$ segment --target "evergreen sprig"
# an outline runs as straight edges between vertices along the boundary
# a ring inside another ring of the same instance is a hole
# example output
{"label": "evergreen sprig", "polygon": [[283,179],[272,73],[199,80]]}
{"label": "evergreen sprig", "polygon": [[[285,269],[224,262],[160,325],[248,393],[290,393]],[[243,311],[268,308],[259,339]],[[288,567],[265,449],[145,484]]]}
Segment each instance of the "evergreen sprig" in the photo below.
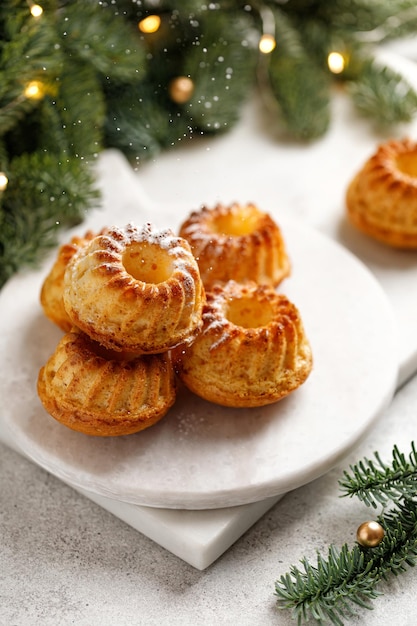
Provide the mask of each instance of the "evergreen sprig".
{"label": "evergreen sprig", "polygon": [[301,568],[293,565],[287,574],[281,576],[275,583],[275,593],[278,597],[277,604],[280,609],[289,609],[299,625],[312,619],[321,624],[329,623],[340,626],[357,611],[358,607],[373,609],[370,601],[382,594],[377,585],[383,580],[387,580],[390,575],[397,575],[417,564],[417,502],[415,498],[417,474],[417,452],[413,442],[409,457],[399,451],[397,445],[393,449],[391,465],[383,463],[378,453],[374,453],[376,461],[365,459],[350,467],[352,474],[344,472],[344,480],[339,483],[346,495],[357,495],[366,505],[375,507],[377,502],[386,505],[391,501],[391,508],[382,512],[376,519],[384,527],[385,535],[381,543],[375,548],[364,548],[357,543],[350,548],[345,543],[340,550],[333,544],[329,546],[326,558],[318,552],[315,566],[306,558],[301,559]]}
{"label": "evergreen sprig", "polygon": [[37,153],[25,154],[15,158],[9,192],[0,210],[0,285],[4,284],[17,270],[25,266],[36,266],[40,258],[40,251],[45,252],[57,244],[57,235],[60,228],[73,226],[84,219],[88,210],[99,203],[99,196],[92,167],[74,157],[70,159],[65,152],[57,153]]}
{"label": "evergreen sprig", "polygon": [[403,498],[411,501],[417,494],[417,450],[414,442],[411,443],[411,451],[408,457],[400,451],[396,445],[393,449],[391,465],[386,464],[382,461],[378,452],[374,453],[374,460],[365,458],[354,465],[350,466],[351,473],[344,471],[344,479],[339,481],[339,484],[344,496],[356,496],[368,506],[375,508],[380,504],[384,506],[393,501]]}
{"label": "evergreen sprig", "polygon": [[376,125],[382,128],[389,128],[394,123],[409,123],[414,117],[417,112],[417,94],[411,87],[401,74],[388,67],[378,67],[377,63],[369,62],[364,64],[364,68],[356,80],[348,83],[348,91],[358,111],[367,117],[373,116]]}
{"label": "evergreen sprig", "polygon": [[[136,34],[122,16],[116,16],[114,11],[104,11],[99,3],[89,1],[84,3],[48,0],[42,3],[44,12],[38,20],[31,16],[28,3],[20,0],[4,0],[0,10],[0,141],[0,171],[6,172],[8,180],[7,189],[0,193],[0,286],[19,269],[36,265],[48,249],[56,244],[59,230],[81,221],[90,207],[97,205],[99,198],[93,168],[94,160],[104,146],[104,122],[107,111],[103,83],[110,80],[116,85],[127,79],[132,86],[143,77],[145,51]],[[26,86],[32,82],[41,86],[40,98],[26,96]]]}
{"label": "evergreen sprig", "polygon": [[365,562],[365,554],[357,545],[350,549],[345,543],[339,551],[333,544],[329,546],[327,559],[318,553],[316,566],[312,565],[306,558],[301,559],[302,569],[292,565],[289,573],[280,577],[275,584],[275,592],[278,597],[278,608],[292,610],[292,615],[299,625],[312,618],[320,622],[328,621],[339,626],[343,623],[340,618],[353,614],[352,605],[356,604],[364,608],[370,608],[369,600],[376,598],[379,594],[374,588],[372,565]]}
{"label": "evergreen sprig", "polygon": [[[187,140],[230,130],[239,118],[243,104],[256,88],[265,102],[273,103],[268,126],[295,140],[310,141],[322,136],[330,125],[331,86],[334,79],[350,86],[348,91],[360,112],[388,127],[411,119],[417,111],[417,94],[402,76],[372,64],[375,43],[414,32],[417,15],[415,0],[338,0],[337,4],[322,0],[226,0],[220,3],[205,3],[200,0],[159,0],[155,2],[124,0],[42,0],[43,15],[33,18],[28,0],[1,0],[0,5],[0,171],[5,173],[10,183],[0,194],[0,223],[8,226],[0,230],[0,288],[11,271],[33,263],[51,245],[53,229],[65,224],[67,215],[60,213],[63,204],[56,202],[47,206],[49,197],[57,198],[56,169],[49,170],[50,190],[47,172],[33,170],[34,166],[49,167],[41,155],[54,156],[57,163],[66,161],[80,191],[79,200],[86,199],[85,208],[90,207],[94,181],[91,176],[91,160],[105,147],[119,148],[138,166],[148,159]],[[192,80],[193,89],[185,102],[172,97],[170,82],[184,75]],[[344,53],[348,64],[342,74],[334,77],[327,66],[328,53],[334,50]],[[151,13],[161,18],[161,26],[156,33],[142,33],[137,25]],[[27,185],[20,186],[25,177],[32,180],[37,176],[44,191],[41,202],[27,194]],[[274,35],[278,44],[270,55],[261,53],[257,45],[265,33]],[[34,82],[42,86],[39,97],[28,97],[27,86]],[[87,177],[92,181],[90,189],[86,188]],[[44,230],[49,236],[36,236]],[[65,209],[68,215],[74,202]],[[71,219],[79,219],[76,210]],[[25,154],[31,159],[19,160]]]}

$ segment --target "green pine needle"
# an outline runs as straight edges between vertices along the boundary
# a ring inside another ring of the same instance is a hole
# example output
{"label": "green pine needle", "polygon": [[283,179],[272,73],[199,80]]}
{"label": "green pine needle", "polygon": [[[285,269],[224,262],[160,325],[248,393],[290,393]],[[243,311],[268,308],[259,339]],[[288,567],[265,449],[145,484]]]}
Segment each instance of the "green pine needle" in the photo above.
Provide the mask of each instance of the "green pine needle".
{"label": "green pine needle", "polygon": [[158,101],[150,85],[143,84],[125,86],[114,89],[106,88],[106,99],[108,111],[104,127],[105,136],[104,140],[106,146],[120,149],[126,156],[138,165],[144,161],[155,157],[164,149],[171,148],[192,134],[187,117],[173,106],[171,115],[167,115],[167,110]]}
{"label": "green pine needle", "polygon": [[387,67],[379,67],[374,63],[369,63],[357,77],[355,81],[349,84],[349,92],[356,107],[362,114],[371,119],[380,127],[385,128],[402,123],[410,123],[417,111],[417,94],[403,76]]}
{"label": "green pine needle", "polygon": [[385,511],[376,518],[385,530],[385,537],[376,548],[364,548],[357,544],[350,548],[345,543],[339,551],[332,543],[325,558],[318,552],[316,565],[312,565],[306,558],[301,559],[302,569],[294,566],[274,584],[279,609],[290,609],[299,625],[312,618],[321,624],[327,623],[342,626],[343,620],[355,613],[355,607],[372,609],[371,601],[382,594],[377,585],[391,575],[398,575],[417,563],[417,502],[416,498],[417,476],[417,450],[413,441],[408,457],[394,445],[391,464],[384,463],[376,451],[374,460],[364,459],[350,467],[351,472],[344,471],[344,479],[338,482],[344,495],[356,496],[368,506],[376,508],[378,503],[385,507],[391,502],[391,509]]}
{"label": "green pine needle", "polygon": [[145,50],[138,37],[137,24],[131,24],[123,18],[123,12],[112,6],[118,4],[113,2],[107,7],[103,7],[104,2],[75,2],[66,4],[65,11],[58,12],[59,19],[57,28],[70,57],[74,56],[84,63],[97,71],[100,75],[121,82],[135,83],[143,78],[145,70]]}
{"label": "green pine needle", "polygon": [[232,18],[226,11],[217,15],[212,11],[207,14],[201,24],[203,28],[200,45],[190,47],[183,66],[183,74],[192,78],[195,84],[193,96],[186,106],[190,121],[194,127],[208,133],[221,132],[229,129],[238,121],[242,105],[246,100],[254,83],[254,71],[256,60],[255,50],[243,33],[251,32],[251,20],[243,13]]}
{"label": "green pine needle", "polygon": [[[72,177],[71,188],[80,188],[68,208],[70,214],[76,203],[86,197],[84,212],[90,206],[80,168],[65,170],[65,183],[60,190],[54,163],[75,159],[88,170],[88,161],[105,147],[118,147],[137,165],[163,151],[191,138],[228,131],[238,120],[243,106],[255,87],[272,111],[269,122],[285,137],[308,142],[324,135],[330,124],[330,87],[334,80],[327,67],[327,53],[341,45],[351,60],[345,73],[335,79],[350,85],[350,92],[359,110],[380,125],[389,126],[411,120],[417,111],[417,94],[399,74],[372,63],[373,44],[411,32],[417,18],[415,0],[372,1],[342,0],[332,4],[325,0],[293,0],[289,2],[225,0],[221,3],[202,3],[198,0],[159,0],[151,11],[161,16],[161,27],[155,34],[142,34],[137,26],[150,10],[147,3],[118,0],[71,2],[64,0],[44,0],[42,17],[32,18],[27,0],[1,0],[0,5],[0,167],[9,179],[8,189],[0,198],[0,264],[0,284],[17,268],[34,262],[38,245],[40,253],[49,244],[55,208],[57,221],[61,222],[63,207],[56,201],[49,207],[48,194],[31,196],[23,178],[14,171],[20,157],[46,153],[52,160],[34,161],[28,175],[30,181],[53,179],[54,198],[63,198],[67,192],[68,176]],[[194,88],[186,102],[175,102],[169,87],[172,79],[189,75]],[[269,56],[259,52],[258,41],[264,32],[274,33],[278,45]],[[28,97],[26,88],[34,80],[42,87],[39,98]]]}
{"label": "green pine needle", "polygon": [[415,566],[417,559],[417,502],[407,501],[391,511],[379,516],[378,521],[385,529],[385,536],[379,547],[364,549],[356,543],[351,549],[345,543],[339,551],[333,544],[329,547],[326,559],[318,553],[316,565],[312,565],[306,558],[301,559],[302,569],[294,566],[275,583],[275,593],[278,597],[277,604],[279,609],[289,609],[299,625],[312,619],[322,624],[329,623],[338,626],[343,626],[343,620],[355,614],[357,608],[372,609],[371,601],[382,594],[377,585],[391,575],[397,575],[405,571],[408,566]]}
{"label": "green pine needle", "polygon": [[269,88],[270,92],[276,100],[276,104],[279,111],[278,117],[282,125],[293,138],[304,140],[312,140],[324,135],[330,123],[330,82],[320,67],[303,46],[303,42],[300,34],[282,10],[275,9],[274,13],[276,29],[276,34],[279,44],[270,56],[267,70],[268,82],[264,80],[261,89]]}
{"label": "green pine needle", "polygon": [[91,164],[74,157],[70,158],[64,153],[57,154],[37,152],[30,155],[26,154],[15,158],[10,165],[8,186],[1,199],[0,208],[0,287],[18,270],[25,267],[33,267],[37,265],[46,251],[57,244],[58,233],[61,228],[71,226],[83,220],[88,210],[97,205],[99,197]]}
{"label": "green pine needle", "polygon": [[404,498],[410,500],[416,497],[417,491],[417,453],[415,445],[412,441],[411,450],[408,456],[400,452],[395,445],[392,454],[392,461],[390,465],[384,463],[376,451],[374,460],[365,459],[350,467],[352,473],[344,472],[344,479],[339,484],[344,496],[356,496],[368,506],[377,508],[378,504],[385,506],[390,501],[394,501]]}

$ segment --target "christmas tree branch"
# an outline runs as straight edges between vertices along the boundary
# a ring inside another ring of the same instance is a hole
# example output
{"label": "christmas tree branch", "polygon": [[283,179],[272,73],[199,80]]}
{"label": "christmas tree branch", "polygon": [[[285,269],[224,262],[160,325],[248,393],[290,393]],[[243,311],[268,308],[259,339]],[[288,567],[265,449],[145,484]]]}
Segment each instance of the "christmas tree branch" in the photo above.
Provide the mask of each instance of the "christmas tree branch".
{"label": "christmas tree branch", "polygon": [[[362,71],[356,80],[348,83],[348,91],[358,111],[367,117],[372,115],[376,124],[382,128],[389,128],[394,123],[410,123],[417,111],[417,94],[411,86],[402,75],[388,67],[380,67],[374,62],[369,62],[364,64]],[[402,97],[398,98],[400,92]]]}
{"label": "christmas tree branch", "polygon": [[[0,224],[7,225],[0,233],[0,287],[12,271],[33,263],[50,244],[52,222],[65,223],[57,202],[49,203],[48,197],[62,197],[66,189],[56,192],[54,163],[77,160],[89,170],[89,161],[105,147],[119,148],[138,166],[161,151],[202,135],[226,132],[239,120],[242,107],[255,88],[270,111],[270,123],[284,136],[299,141],[311,141],[322,136],[329,128],[331,87],[335,80],[344,84],[361,114],[388,127],[411,120],[417,111],[417,94],[399,74],[373,64],[375,34],[385,39],[409,34],[415,26],[415,0],[338,0],[337,4],[322,0],[290,0],[281,3],[274,0],[227,0],[221,3],[203,3],[199,0],[160,0],[156,3],[119,0],[72,2],[65,0],[44,0],[40,5],[24,0],[1,0],[0,15]],[[27,204],[26,185],[22,185],[22,155],[32,156],[31,167],[50,167],[51,190],[48,186],[48,171],[27,169],[29,179],[38,177],[44,194]],[[87,210],[93,183],[88,191],[81,166],[70,168]],[[335,73],[328,61],[331,52],[344,62]],[[148,17],[156,18],[156,30],[142,27]],[[177,81],[186,80],[187,90],[179,91]],[[46,153],[52,157],[48,162],[41,159]],[[29,208],[38,215],[29,215]]]}
{"label": "christmas tree branch", "polygon": [[376,508],[378,504],[385,506],[390,501],[394,501],[403,498],[411,500],[417,496],[417,454],[415,443],[412,442],[410,455],[407,457],[395,446],[392,453],[392,461],[390,465],[384,463],[376,451],[374,460],[365,459],[350,467],[352,473],[344,472],[344,479],[339,482],[344,496],[356,496],[368,506]]}
{"label": "christmas tree branch", "polygon": [[0,209],[0,286],[22,266],[37,266],[41,254],[57,244],[59,230],[63,227],[69,227],[83,220],[88,210],[99,203],[99,195],[95,185],[94,172],[91,164],[81,161],[76,157],[69,157],[65,152],[58,154],[36,152],[29,155],[25,154],[14,159],[11,174],[11,184],[1,198]]}
{"label": "christmas tree branch", "polygon": [[347,495],[356,495],[369,506],[376,506],[376,501],[385,504],[392,500],[392,508],[381,513],[377,519],[384,532],[383,540],[375,547],[364,547],[358,543],[351,548],[345,543],[339,551],[332,543],[325,558],[319,552],[314,566],[305,558],[301,559],[302,568],[293,566],[287,574],[281,576],[275,583],[275,592],[278,598],[277,604],[280,609],[289,609],[299,625],[313,618],[320,624],[329,623],[342,626],[343,620],[355,613],[355,607],[372,608],[370,601],[382,594],[377,585],[391,575],[398,575],[417,563],[417,501],[413,499],[417,477],[417,453],[414,443],[408,458],[394,446],[391,465],[384,464],[378,454],[375,454],[376,462],[366,459],[351,467],[353,476],[345,472],[345,479],[339,483]]}

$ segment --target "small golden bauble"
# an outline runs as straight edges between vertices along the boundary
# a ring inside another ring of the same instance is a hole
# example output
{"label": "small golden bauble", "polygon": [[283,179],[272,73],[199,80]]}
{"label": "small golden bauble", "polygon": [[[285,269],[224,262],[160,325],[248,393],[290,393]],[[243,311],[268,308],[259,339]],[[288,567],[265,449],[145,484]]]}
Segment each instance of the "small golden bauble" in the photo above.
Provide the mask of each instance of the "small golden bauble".
{"label": "small golden bauble", "polygon": [[370,548],[378,546],[382,541],[384,537],[385,533],[384,529],[378,522],[374,521],[366,521],[360,525],[357,531],[356,535],[358,543],[364,547]]}
{"label": "small golden bauble", "polygon": [[193,93],[194,89],[194,84],[190,77],[183,76],[179,76],[174,79],[170,82],[168,90],[171,99],[178,104],[183,104],[187,102],[191,97]]}

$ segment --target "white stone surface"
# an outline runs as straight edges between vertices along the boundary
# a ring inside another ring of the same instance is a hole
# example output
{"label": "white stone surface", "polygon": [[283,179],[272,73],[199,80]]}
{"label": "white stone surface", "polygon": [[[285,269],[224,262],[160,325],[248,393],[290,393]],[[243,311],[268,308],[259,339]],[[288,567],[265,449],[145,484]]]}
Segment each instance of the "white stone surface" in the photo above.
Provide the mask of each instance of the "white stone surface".
{"label": "white stone surface", "polygon": [[[13,399],[2,417],[17,445],[26,455],[64,481],[92,493],[137,505],[183,509],[214,509],[248,504],[285,493],[322,475],[353,447],[392,398],[398,376],[397,331],[388,299],[370,272],[342,247],[312,229],[284,217],[281,225],[292,262],[292,274],[280,288],[299,308],[312,347],[314,364],[308,380],[289,397],[269,406],[253,409],[228,409],[202,400],[183,389],[179,394],[175,405],[157,425],[130,437],[102,438],[88,437],[68,429],[51,418],[43,408],[36,391],[37,373],[55,349],[60,332],[42,313],[38,298],[42,283],[51,266],[49,261],[40,271],[28,273],[10,281],[0,295],[0,305],[3,311],[3,327],[0,331],[0,365],[6,373],[0,383],[0,396]],[[107,205],[101,226],[115,222],[125,224],[131,219],[117,206]],[[120,160],[113,153],[107,157],[107,172],[114,171]],[[132,187],[126,186],[125,197],[134,197]],[[91,225],[88,220],[82,226],[83,231]]]}
{"label": "white stone surface", "polygon": [[[4,407],[2,418],[14,444],[37,463],[66,482],[91,495],[92,499],[197,568],[206,568],[284,493],[316,478],[326,472],[356,444],[390,400],[395,386],[398,366],[395,324],[386,295],[363,265],[338,245],[287,216],[281,220],[293,264],[292,276],[283,288],[300,309],[313,347],[315,363],[313,373],[303,388],[287,400],[259,411],[237,412],[187,398],[179,400],[170,418],[136,437],[96,440],[69,431],[48,417],[37,398],[35,382],[38,370],[52,352],[61,333],[42,314],[38,303],[40,286],[51,264],[50,258],[38,272],[23,273],[8,284],[0,296],[5,328],[0,334],[1,362],[6,374],[0,381],[1,397],[14,399]],[[81,234],[87,228],[99,229],[106,224],[148,219],[151,205],[123,157],[111,150],[101,158],[100,169],[104,192],[102,209],[94,212],[78,230]],[[155,510],[151,511],[136,504],[191,509],[211,508],[199,512]],[[157,213],[162,227],[170,222],[169,205]]]}

